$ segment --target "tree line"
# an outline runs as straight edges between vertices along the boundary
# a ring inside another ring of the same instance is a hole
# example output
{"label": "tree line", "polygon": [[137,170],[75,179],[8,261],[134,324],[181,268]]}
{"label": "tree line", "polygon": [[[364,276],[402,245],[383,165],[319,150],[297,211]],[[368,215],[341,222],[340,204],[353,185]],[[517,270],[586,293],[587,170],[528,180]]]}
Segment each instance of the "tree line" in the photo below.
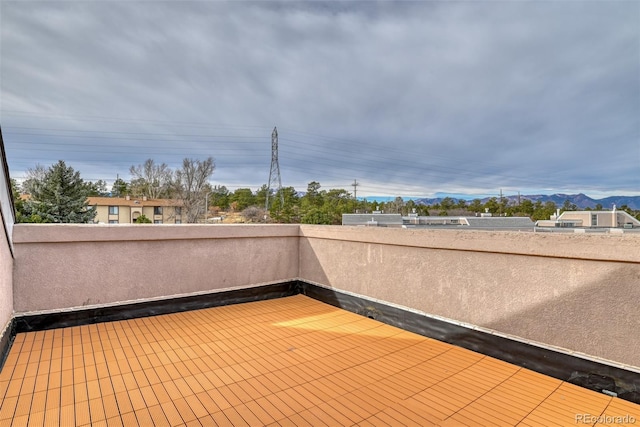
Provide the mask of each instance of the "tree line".
{"label": "tree line", "polygon": [[[109,193],[105,181],[87,182],[82,179],[79,172],[68,166],[61,160],[47,168],[41,165],[27,171],[27,177],[19,188],[15,180],[11,180],[17,222],[44,223],[88,223],[93,221],[97,212],[89,206],[88,197],[95,196],[106,196],[121,197],[128,195],[135,197],[146,197],[150,199],[165,198],[172,198],[180,201],[185,222],[194,223],[206,210],[205,201],[206,195],[213,189],[208,182],[215,168],[214,158],[210,157],[204,160],[185,158],[180,168],[173,170],[163,163],[158,165],[152,158],[140,165],[130,167],[131,178],[130,184],[117,177]],[[22,198],[20,194],[27,194],[28,198]]]}
{"label": "tree line", "polygon": [[[469,201],[447,197],[438,203],[427,206],[400,197],[384,202],[355,199],[350,192],[343,189],[323,189],[318,181],[310,182],[302,196],[292,187],[286,187],[269,197],[271,203],[267,210],[266,203],[268,188],[264,185],[256,191],[246,188],[239,188],[232,192],[222,185],[213,186],[208,183],[215,168],[213,157],[202,160],[185,158],[180,168],[173,170],[163,163],[159,164],[150,158],[142,164],[130,167],[131,180],[127,182],[118,177],[109,192],[104,181],[84,182],[79,173],[61,161],[48,168],[38,166],[29,170],[20,190],[12,179],[14,198],[18,222],[71,222],[84,223],[93,222],[96,212],[88,206],[87,196],[125,197],[169,198],[179,200],[182,206],[182,214],[188,224],[197,222],[207,214],[217,215],[221,212],[240,212],[247,222],[265,222],[319,224],[341,224],[343,213],[371,213],[375,211],[407,215],[412,213],[422,216],[472,216],[487,212],[496,215],[530,217],[533,221],[547,219],[559,209],[554,202],[535,202],[525,199],[518,204],[506,198],[492,198],[483,203],[479,198]],[[561,207],[561,211],[578,209],[567,200]],[[621,209],[640,219],[640,211],[634,211],[623,205]],[[30,195],[26,200],[19,197],[20,192]]]}

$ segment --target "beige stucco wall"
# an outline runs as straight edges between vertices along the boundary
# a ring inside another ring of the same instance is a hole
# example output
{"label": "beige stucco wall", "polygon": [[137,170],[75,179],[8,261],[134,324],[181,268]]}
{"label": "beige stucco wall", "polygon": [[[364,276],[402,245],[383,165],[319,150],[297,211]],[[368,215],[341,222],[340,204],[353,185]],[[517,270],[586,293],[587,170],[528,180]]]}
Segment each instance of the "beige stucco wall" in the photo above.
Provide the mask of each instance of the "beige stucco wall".
{"label": "beige stucco wall", "polygon": [[131,208],[128,206],[124,206],[116,204],[112,206],[118,206],[118,215],[109,215],[109,205],[99,205],[95,207],[97,213],[94,219],[95,223],[105,224],[109,224],[109,220],[117,220],[119,224],[125,224],[131,222]]}
{"label": "beige stucco wall", "polygon": [[108,207],[106,206],[95,206],[94,208],[96,211],[96,215],[93,220],[97,223],[108,223]]}
{"label": "beige stucco wall", "polygon": [[640,234],[580,234],[458,230],[423,230],[328,226],[267,225],[111,226],[21,224],[15,227],[14,304],[16,312],[51,310],[236,288],[299,278],[321,285],[398,305],[504,334],[635,367],[640,369],[640,317],[637,312],[640,294]]}
{"label": "beige stucco wall", "polygon": [[118,220],[118,224],[128,224],[132,223],[132,210],[140,212],[152,221],[156,220],[160,220],[165,224],[175,224],[177,219],[184,221],[181,215],[176,215],[175,207],[171,206],[162,206],[163,210],[162,215],[154,215],[154,206],[141,206],[132,208],[131,206],[121,205],[116,204],[112,206],[118,206],[118,215],[109,215],[109,206],[105,205],[96,206],[97,213],[95,219],[95,223],[108,224],[110,220]]}
{"label": "beige stucco wall", "polygon": [[4,154],[4,146],[0,132],[0,236],[0,339],[6,329],[13,315],[13,257],[10,239],[14,225],[15,218],[8,172]]}
{"label": "beige stucco wall", "polygon": [[[171,206],[162,206],[162,214],[156,216],[154,213],[155,206],[144,206],[142,211],[145,216],[152,221],[160,220],[164,224],[175,224],[177,217],[175,212],[175,208]],[[182,220],[182,215],[180,215],[178,219]]]}
{"label": "beige stucco wall", "polygon": [[592,226],[591,220],[592,215],[597,215],[597,225],[594,225],[593,227],[623,227],[627,222],[636,226],[640,225],[640,222],[625,212],[617,210],[619,211],[602,212],[600,211],[578,211],[574,212],[570,211],[565,211],[562,215],[560,219],[565,220],[582,220],[582,227],[592,227]]}
{"label": "beige stucco wall", "polygon": [[637,312],[640,301],[640,235],[632,235],[496,232],[465,230],[422,230],[308,226],[301,227],[300,258],[300,276],[307,280],[337,289],[389,302],[437,316],[497,331],[501,333],[640,368],[640,317]]}
{"label": "beige stucco wall", "polygon": [[39,225],[19,224],[14,229],[15,252],[14,303],[16,312],[25,312],[62,309],[90,305],[112,304],[125,301],[214,291],[283,281],[298,278],[298,227],[261,225],[231,226],[184,225],[180,226],[136,225]]}
{"label": "beige stucco wall", "polygon": [[[0,226],[0,339],[13,315],[13,258],[4,228]],[[4,224],[4,214],[2,214],[2,219]]]}

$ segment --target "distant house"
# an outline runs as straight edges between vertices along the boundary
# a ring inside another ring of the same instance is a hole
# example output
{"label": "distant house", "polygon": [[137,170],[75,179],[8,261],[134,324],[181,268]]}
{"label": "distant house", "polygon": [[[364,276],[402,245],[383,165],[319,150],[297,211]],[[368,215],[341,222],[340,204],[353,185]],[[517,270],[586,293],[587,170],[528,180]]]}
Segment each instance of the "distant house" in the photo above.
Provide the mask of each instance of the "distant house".
{"label": "distant house", "polygon": [[385,227],[400,227],[403,225],[402,214],[384,214],[377,211],[371,214],[342,214],[342,225],[370,226]]}
{"label": "distant house", "polygon": [[513,217],[499,216],[495,217],[483,214],[482,216],[414,216],[404,217],[403,221],[405,225],[409,225],[429,227],[448,226],[463,226],[471,228],[482,229],[532,229],[534,225],[533,221],[528,217]]}
{"label": "distant house", "polygon": [[111,197],[88,197],[88,204],[98,211],[94,220],[96,223],[113,224],[127,224],[134,223],[139,216],[143,215],[153,223],[158,224],[181,224],[183,219],[182,214],[182,202],[170,199],[159,199],[135,198],[127,196],[123,198]]}
{"label": "distant house", "polygon": [[353,225],[387,227],[422,228],[455,227],[464,227],[480,229],[508,229],[515,230],[524,229],[526,230],[533,229],[534,223],[529,217],[492,217],[489,213],[474,217],[460,216],[419,216],[416,214],[410,214],[404,217],[399,214],[384,214],[375,212],[372,214],[343,214],[342,219],[342,225]]}
{"label": "distant house", "polygon": [[535,224],[539,227],[569,227],[592,228],[633,228],[640,227],[640,222],[635,218],[624,211],[616,210],[615,205],[613,210],[607,211],[602,210],[598,211],[566,211],[561,214],[557,213],[548,220],[540,220]]}

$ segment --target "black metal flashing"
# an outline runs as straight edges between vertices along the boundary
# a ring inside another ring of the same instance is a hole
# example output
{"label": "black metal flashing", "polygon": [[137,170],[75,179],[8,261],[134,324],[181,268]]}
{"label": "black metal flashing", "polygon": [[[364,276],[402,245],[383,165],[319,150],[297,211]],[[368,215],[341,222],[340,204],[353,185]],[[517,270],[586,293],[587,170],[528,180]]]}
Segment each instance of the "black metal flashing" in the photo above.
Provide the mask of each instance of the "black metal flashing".
{"label": "black metal flashing", "polygon": [[302,281],[293,281],[222,292],[96,308],[71,311],[14,317],[0,340],[0,370],[4,363],[16,333],[34,331],[137,318],[290,296],[301,294],[329,304],[418,334],[480,353],[574,384],[599,392],[614,393],[620,398],[640,404],[640,374],[631,371],[544,348],[430,317],[403,309]]}
{"label": "black metal flashing", "polygon": [[8,355],[16,334],[15,329],[15,320],[11,319],[4,331],[1,332],[2,336],[0,339],[0,372],[3,367]]}
{"label": "black metal flashing", "polygon": [[280,283],[220,292],[125,304],[113,306],[92,308],[73,311],[19,316],[15,318],[15,333],[35,331],[84,325],[104,322],[124,320],[221,306],[291,296],[299,293],[298,281]]}

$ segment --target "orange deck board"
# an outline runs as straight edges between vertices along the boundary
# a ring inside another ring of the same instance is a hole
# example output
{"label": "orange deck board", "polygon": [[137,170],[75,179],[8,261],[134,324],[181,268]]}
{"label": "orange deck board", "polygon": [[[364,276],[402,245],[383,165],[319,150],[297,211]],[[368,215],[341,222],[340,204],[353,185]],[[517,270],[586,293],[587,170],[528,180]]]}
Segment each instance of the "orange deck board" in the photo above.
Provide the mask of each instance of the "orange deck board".
{"label": "orange deck board", "polygon": [[578,415],[591,414],[604,425],[615,417],[640,425],[640,406],[588,390],[476,353],[415,334],[300,296],[113,322],[17,334],[0,375],[0,424],[39,426],[76,425],[135,426],[158,425],[182,426],[199,425],[284,425],[289,426],[380,425],[574,425]]}

